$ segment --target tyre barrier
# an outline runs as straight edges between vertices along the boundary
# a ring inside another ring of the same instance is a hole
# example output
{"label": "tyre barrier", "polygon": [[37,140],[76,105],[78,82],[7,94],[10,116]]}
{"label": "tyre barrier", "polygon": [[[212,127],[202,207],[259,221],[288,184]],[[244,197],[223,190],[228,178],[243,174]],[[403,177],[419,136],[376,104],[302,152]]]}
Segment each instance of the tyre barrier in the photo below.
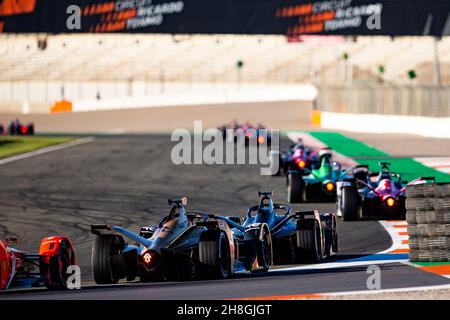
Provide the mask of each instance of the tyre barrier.
{"label": "tyre barrier", "polygon": [[406,187],[406,220],[408,224],[407,229],[409,240],[409,257],[410,261],[425,262],[450,262],[450,183],[428,183],[424,184],[412,185]]}

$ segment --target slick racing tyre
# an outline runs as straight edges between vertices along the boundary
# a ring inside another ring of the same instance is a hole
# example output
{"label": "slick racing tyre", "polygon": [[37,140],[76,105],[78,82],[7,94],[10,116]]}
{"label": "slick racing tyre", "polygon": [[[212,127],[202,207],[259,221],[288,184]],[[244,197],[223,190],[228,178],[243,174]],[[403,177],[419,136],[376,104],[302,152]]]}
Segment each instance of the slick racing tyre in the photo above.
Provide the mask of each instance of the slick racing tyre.
{"label": "slick racing tyre", "polygon": [[321,250],[321,246],[320,231],[318,223],[315,219],[306,219],[297,223],[297,232],[296,234],[297,238],[296,259],[298,263],[303,263],[307,262],[316,263],[320,262],[322,257]]}
{"label": "slick racing tyre", "polygon": [[336,216],[328,213],[325,213],[320,215],[322,226],[326,225],[325,226],[322,231],[325,237],[325,245],[324,256],[329,257],[334,253],[338,253],[338,238],[337,229]]}
{"label": "slick racing tyre", "polygon": [[417,224],[416,213],[418,213],[414,210],[408,210],[406,214],[406,220],[408,224]]}
{"label": "slick racing tyre", "polygon": [[208,279],[223,279],[228,277],[230,273],[230,251],[227,237],[225,233],[221,231],[206,231],[201,234],[199,245],[199,274],[201,278]]}
{"label": "slick racing tyre", "polygon": [[290,172],[287,176],[287,202],[292,203],[297,203],[302,202],[303,198],[304,188],[304,182],[302,178],[300,173],[294,172]]}
{"label": "slick racing tyre", "polygon": [[44,271],[48,276],[43,277],[45,286],[49,289],[54,290],[58,290],[67,288],[67,281],[69,276],[71,275],[67,273],[68,267],[75,264],[75,256],[74,251],[71,245],[68,241],[64,240],[59,244],[59,251],[57,255],[51,256],[49,260],[49,264],[44,266],[42,263],[40,263],[41,273]]}
{"label": "slick racing tyre", "polygon": [[263,272],[267,272],[272,264],[272,242],[270,232],[267,227],[261,226],[258,239],[256,242],[256,253],[259,269],[257,270],[253,270],[251,271]]}
{"label": "slick racing tyre", "polygon": [[359,199],[359,195],[356,187],[352,186],[344,187],[343,186],[341,195],[342,199],[342,206],[341,210],[342,214],[342,220],[346,221],[350,221],[358,219]]}
{"label": "slick racing tyre", "polygon": [[93,271],[94,279],[97,284],[113,284],[117,283],[120,277],[116,269],[114,268],[112,258],[120,252],[120,250],[123,245],[123,240],[121,237],[114,235],[101,235],[96,237],[92,250],[92,267]]}

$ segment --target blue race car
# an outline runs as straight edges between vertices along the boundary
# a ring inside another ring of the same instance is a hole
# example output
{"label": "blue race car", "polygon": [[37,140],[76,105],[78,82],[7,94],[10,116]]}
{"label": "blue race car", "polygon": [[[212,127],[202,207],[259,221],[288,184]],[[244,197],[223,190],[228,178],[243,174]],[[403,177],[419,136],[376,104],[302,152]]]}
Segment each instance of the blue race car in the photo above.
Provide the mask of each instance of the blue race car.
{"label": "blue race car", "polygon": [[[142,227],[139,234],[130,231],[119,226],[101,225],[91,225],[91,232],[96,235],[92,253],[92,264],[95,283],[106,284],[116,283],[123,278],[131,281],[138,277],[143,281],[168,280],[188,280],[196,278],[226,278],[235,273],[246,272],[266,271],[270,268],[272,251],[270,231],[266,223],[256,223],[243,227],[229,218],[201,212],[187,211],[184,206],[188,203],[186,198],[168,200],[172,207],[168,216],[164,217],[157,225],[149,227]],[[136,243],[125,243],[124,236],[134,241]]]}
{"label": "blue race car", "polygon": [[253,225],[258,224],[263,224],[267,225],[270,231],[273,250],[273,260],[274,264],[284,264],[310,262],[316,263],[338,251],[338,241],[336,223],[336,215],[333,213],[320,213],[316,210],[312,211],[298,211],[293,213],[291,208],[283,204],[274,204],[272,198],[274,192],[257,192],[261,198],[259,204],[248,209],[247,216],[242,223],[240,228],[232,228],[236,238],[240,238],[242,232]]}

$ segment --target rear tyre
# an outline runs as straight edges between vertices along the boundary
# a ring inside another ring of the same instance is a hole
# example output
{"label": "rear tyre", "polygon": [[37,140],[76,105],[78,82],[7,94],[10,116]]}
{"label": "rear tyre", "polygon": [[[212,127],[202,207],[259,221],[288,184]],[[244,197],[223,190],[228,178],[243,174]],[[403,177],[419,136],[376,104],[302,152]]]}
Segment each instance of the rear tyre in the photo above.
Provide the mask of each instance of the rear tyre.
{"label": "rear tyre", "polygon": [[327,256],[331,256],[331,253],[337,253],[339,249],[338,248],[338,237],[337,226],[336,215],[332,215],[331,218],[331,230],[328,230],[330,235],[331,235],[330,240],[330,251]]}
{"label": "rear tyre", "polygon": [[316,263],[320,262],[322,257],[321,250],[320,231],[318,223],[313,219],[307,219],[309,220],[300,221],[297,225],[297,232],[296,234],[297,238],[296,259],[298,263],[306,263],[304,262]]}
{"label": "rear tyre", "polygon": [[93,271],[94,279],[97,284],[114,284],[118,282],[119,278],[117,274],[114,270],[112,263],[112,257],[119,252],[120,246],[120,239],[118,236],[110,235],[102,235],[96,237],[92,250],[92,267]]}
{"label": "rear tyre", "polygon": [[223,279],[228,277],[230,273],[230,251],[227,237],[225,233],[221,231],[216,231],[208,232],[209,231],[202,233],[199,245],[199,272],[201,278],[210,279]]}
{"label": "rear tyre", "polygon": [[287,174],[287,201],[290,203],[297,203],[302,202],[304,190],[304,182],[300,174],[295,172],[292,172]]}
{"label": "rear tyre", "polygon": [[356,220],[358,217],[359,199],[359,195],[356,187],[351,186],[347,187],[342,187],[342,206],[341,210],[342,214],[342,220],[349,221]]}
{"label": "rear tyre", "polygon": [[256,240],[256,253],[259,269],[253,271],[262,272],[267,272],[272,264],[272,241],[271,237],[270,232],[266,227],[261,227],[258,240]]}

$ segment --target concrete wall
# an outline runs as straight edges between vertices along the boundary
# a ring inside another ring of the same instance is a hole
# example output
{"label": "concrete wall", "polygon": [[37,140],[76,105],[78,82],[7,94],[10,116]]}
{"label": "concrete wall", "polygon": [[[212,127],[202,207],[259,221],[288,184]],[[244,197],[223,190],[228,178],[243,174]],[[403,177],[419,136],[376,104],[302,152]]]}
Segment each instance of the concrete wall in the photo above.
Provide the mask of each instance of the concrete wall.
{"label": "concrete wall", "polygon": [[273,101],[312,100],[316,98],[317,90],[313,85],[301,84],[285,84],[244,83],[240,84],[232,83],[155,83],[139,81],[68,82],[10,81],[0,82],[0,112],[13,113],[48,113],[52,105],[63,98],[73,103],[73,111],[91,111],[115,109],[136,108],[162,106],[249,102]]}
{"label": "concrete wall", "polygon": [[403,85],[379,84],[358,84],[354,85],[334,86],[330,85],[318,87],[318,97],[316,103],[317,109],[323,111],[346,113],[371,114],[416,116],[435,117],[450,117],[450,86],[416,85]]}

